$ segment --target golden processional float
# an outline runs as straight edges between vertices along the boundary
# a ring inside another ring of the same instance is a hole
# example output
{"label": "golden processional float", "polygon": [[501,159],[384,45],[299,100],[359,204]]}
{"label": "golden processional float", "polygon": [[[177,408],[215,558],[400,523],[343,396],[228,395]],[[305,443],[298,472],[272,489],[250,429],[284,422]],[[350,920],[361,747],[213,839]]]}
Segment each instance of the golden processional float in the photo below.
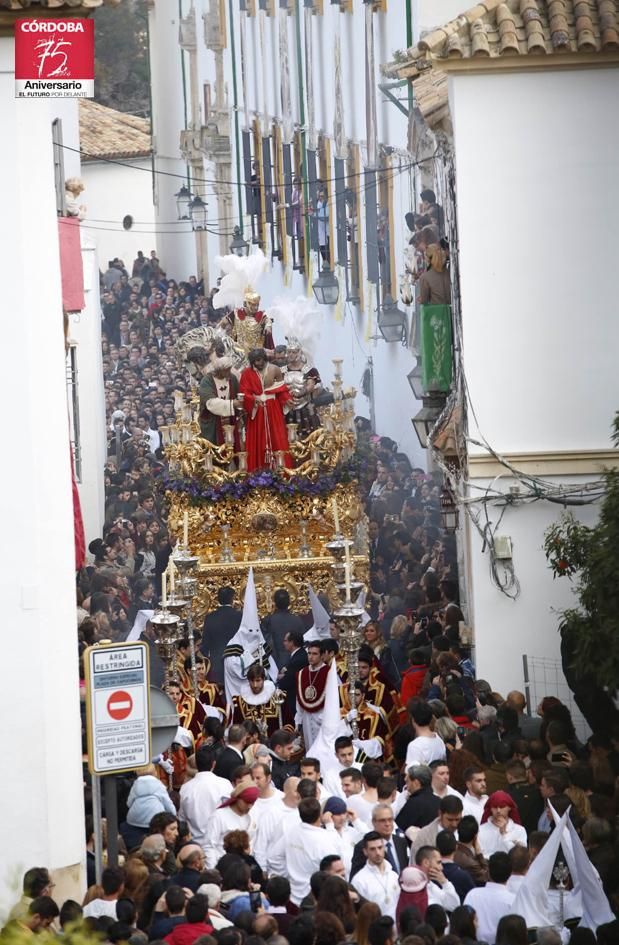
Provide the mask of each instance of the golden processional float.
{"label": "golden processional float", "polygon": [[[200,403],[197,386],[188,394],[175,392],[175,421],[161,430],[168,467],[165,484],[170,541],[178,540],[170,562],[172,581],[152,622],[158,630],[159,650],[171,674],[174,640],[180,635],[179,618],[185,621],[194,665],[193,624],[216,606],[219,587],[231,586],[242,600],[249,570],[253,568],[259,614],[262,618],[272,610],[272,594],[278,587],[288,590],[293,612],[308,613],[308,584],[328,597],[341,650],[347,659],[352,697],[357,674],[357,652],[362,639],[362,599],[369,573],[367,523],[355,473],[354,391],[343,390],[342,359],[334,358],[334,376],[321,405],[316,407],[317,428],[302,434],[297,423],[286,423],[292,468],[285,467],[284,451],[276,452],[270,467],[248,472],[244,437],[235,437],[233,426],[224,426],[225,441],[218,445],[202,437],[199,419]],[[233,354],[234,334],[224,335],[216,328],[215,350]],[[185,354],[195,338],[185,341]]]}

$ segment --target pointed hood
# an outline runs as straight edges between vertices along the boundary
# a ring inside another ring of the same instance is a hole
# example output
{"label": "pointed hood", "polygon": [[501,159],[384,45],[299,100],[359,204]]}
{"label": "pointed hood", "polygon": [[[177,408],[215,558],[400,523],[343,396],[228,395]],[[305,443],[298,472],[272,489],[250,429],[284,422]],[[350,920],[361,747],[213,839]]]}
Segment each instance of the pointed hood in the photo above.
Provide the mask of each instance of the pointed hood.
{"label": "pointed hood", "polygon": [[246,660],[250,651],[254,653],[260,644],[265,645],[265,640],[261,630],[260,620],[258,612],[255,583],[253,569],[250,567],[246,586],[241,623],[237,631],[227,644],[226,651],[238,646],[247,651]]}
{"label": "pointed hood", "polygon": [[552,925],[553,908],[549,900],[548,890],[557,855],[562,845],[569,813],[568,811],[559,819],[554,831],[550,835],[548,840],[529,868],[513,902],[511,911],[524,917],[528,927],[543,927]]}
{"label": "pointed hood", "polygon": [[308,592],[313,618],[313,625],[304,635],[304,641],[308,642],[316,640],[329,639],[331,636],[330,621],[330,617],[328,613],[315,592],[312,586],[308,583]]}
{"label": "pointed hood", "polygon": [[611,922],[615,919],[597,873],[569,816],[569,809],[561,820],[549,801],[550,807],[555,825],[555,830],[565,819],[565,828],[561,843],[567,865],[571,874],[575,893],[580,893],[582,904],[582,914],[579,925],[595,931],[599,925]]}
{"label": "pointed hood", "polygon": [[258,612],[256,592],[253,568],[250,567],[245,592],[242,617],[240,627],[241,630],[260,631],[260,621]]}

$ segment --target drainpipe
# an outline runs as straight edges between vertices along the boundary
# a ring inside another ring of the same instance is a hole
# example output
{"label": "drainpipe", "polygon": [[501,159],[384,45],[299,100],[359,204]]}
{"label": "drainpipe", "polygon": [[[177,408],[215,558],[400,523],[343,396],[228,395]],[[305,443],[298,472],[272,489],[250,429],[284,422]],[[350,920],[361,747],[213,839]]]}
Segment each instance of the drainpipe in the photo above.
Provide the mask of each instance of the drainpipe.
{"label": "drainpipe", "polygon": [[239,225],[242,236],[243,230],[243,212],[242,195],[241,172],[241,152],[239,118],[237,72],[235,31],[234,26],[234,9],[233,0],[229,0],[230,40],[232,71],[234,123],[235,135],[236,167],[238,211],[239,215]]}

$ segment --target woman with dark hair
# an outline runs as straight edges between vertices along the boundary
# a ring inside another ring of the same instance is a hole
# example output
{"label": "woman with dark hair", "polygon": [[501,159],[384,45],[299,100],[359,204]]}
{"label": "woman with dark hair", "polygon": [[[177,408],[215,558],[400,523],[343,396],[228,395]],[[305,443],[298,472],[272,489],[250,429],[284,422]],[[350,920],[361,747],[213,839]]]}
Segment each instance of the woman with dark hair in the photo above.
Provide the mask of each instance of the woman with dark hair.
{"label": "woman with dark hair", "polygon": [[528,936],[526,922],[522,916],[513,914],[509,914],[502,917],[498,923],[496,935],[496,945],[528,945]]}
{"label": "woman with dark hair", "polygon": [[[225,909],[225,914],[232,922],[243,911],[252,911],[251,905],[250,894],[252,887],[250,866],[241,859],[236,857],[228,862],[223,873],[221,902]],[[262,905],[266,912],[268,901],[261,895]],[[218,869],[222,860],[218,864]]]}
{"label": "woman with dark hair", "polygon": [[341,945],[346,939],[346,931],[340,919],[331,911],[316,911],[314,921],[314,945]]}
{"label": "woman with dark hair", "polygon": [[355,930],[356,919],[350,896],[348,885],[340,876],[330,875],[326,878],[317,900],[316,917],[322,913],[330,913],[341,922],[347,937]]}
{"label": "woman with dark hair", "polygon": [[470,906],[459,906],[450,914],[450,932],[460,938],[462,945],[486,945],[486,943],[480,943],[477,937],[477,918],[475,910]]}
{"label": "woman with dark hair", "polygon": [[104,613],[109,617],[111,612],[110,599],[108,594],[101,592],[96,592],[91,595],[90,602],[90,615],[94,616],[98,613]]}
{"label": "woman with dark hair", "polygon": [[233,830],[224,835],[223,844],[226,854],[235,854],[250,867],[251,875],[251,882],[261,886],[266,879],[259,864],[250,853],[250,839],[247,831],[241,830]]}

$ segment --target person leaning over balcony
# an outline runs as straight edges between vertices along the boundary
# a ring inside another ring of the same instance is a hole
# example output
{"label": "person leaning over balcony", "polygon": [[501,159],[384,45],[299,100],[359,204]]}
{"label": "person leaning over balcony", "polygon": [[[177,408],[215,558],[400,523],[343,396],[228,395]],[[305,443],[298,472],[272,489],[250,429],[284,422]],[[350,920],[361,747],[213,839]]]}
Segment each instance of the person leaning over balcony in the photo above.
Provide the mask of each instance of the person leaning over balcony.
{"label": "person leaning over balcony", "polygon": [[446,269],[446,253],[438,243],[433,243],[426,248],[427,270],[419,277],[420,304],[451,304],[451,290],[449,273]]}

